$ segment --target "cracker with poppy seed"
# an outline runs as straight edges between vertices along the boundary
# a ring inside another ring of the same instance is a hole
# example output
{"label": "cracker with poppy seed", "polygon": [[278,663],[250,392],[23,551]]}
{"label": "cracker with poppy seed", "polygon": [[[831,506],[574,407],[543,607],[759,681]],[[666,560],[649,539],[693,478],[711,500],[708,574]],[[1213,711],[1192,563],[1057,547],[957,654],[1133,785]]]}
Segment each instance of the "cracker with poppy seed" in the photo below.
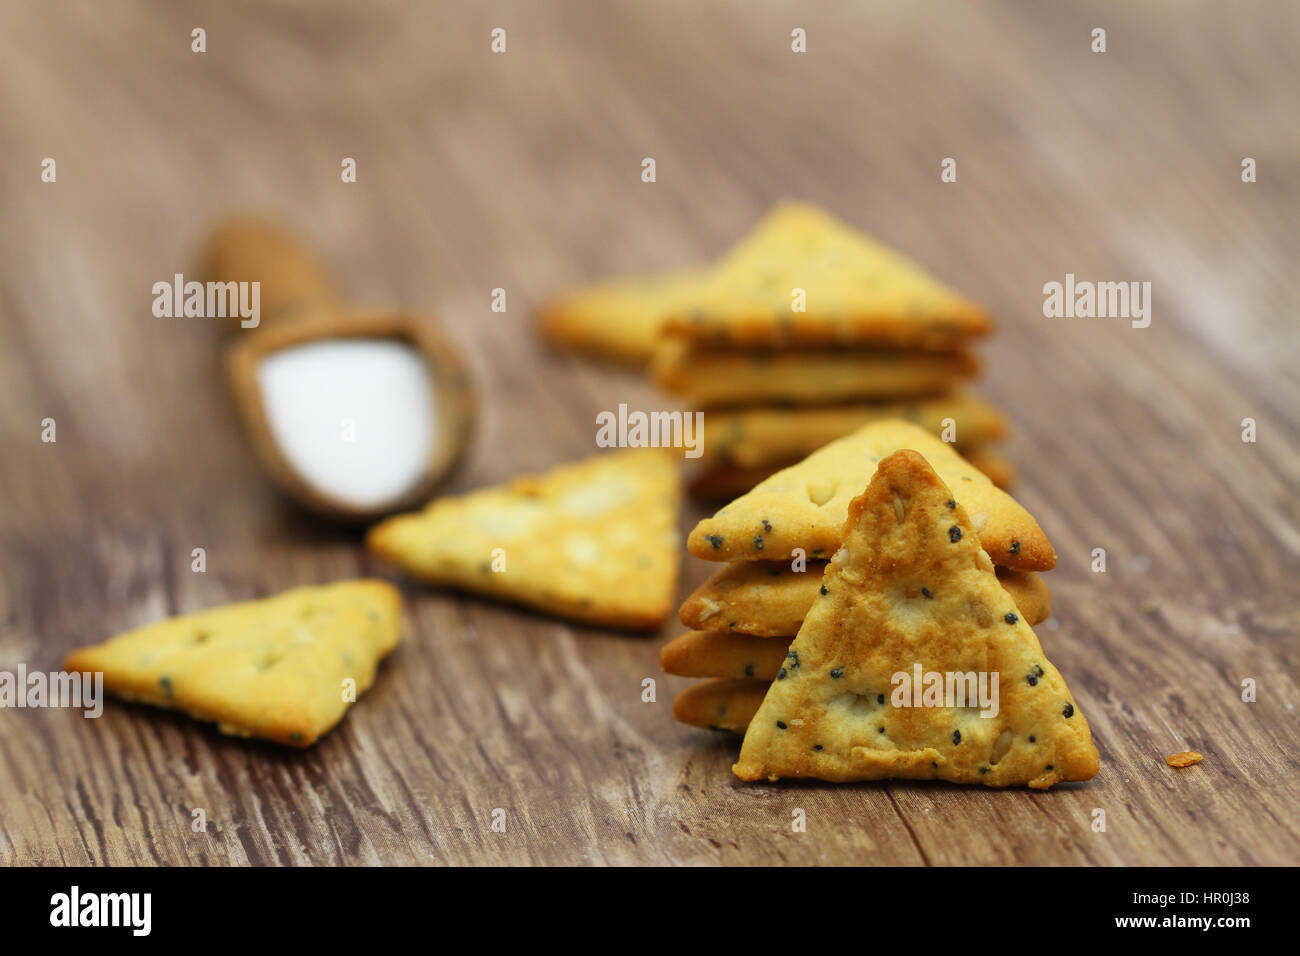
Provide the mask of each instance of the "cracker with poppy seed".
{"label": "cracker with poppy seed", "polygon": [[507,484],[432,501],[422,512],[391,517],[372,528],[366,538],[367,549],[424,581],[486,595],[580,622],[633,630],[655,629],[672,613],[680,564],[678,518],[682,491],[674,454],[664,449],[629,449],[602,454],[551,469],[541,475],[517,477]]}
{"label": "cracker with poppy seed", "polygon": [[[727,631],[761,638],[782,637],[789,640],[797,633],[807,613],[819,596],[826,562],[808,562],[806,570],[796,572],[788,562],[746,561],[724,565],[691,594],[681,606],[679,615],[683,626],[703,631]],[[997,578],[1029,625],[1041,624],[1050,614],[1050,591],[1040,574],[996,568]]]}
{"label": "cracker with poppy seed", "polygon": [[673,716],[677,721],[701,728],[743,734],[763,701],[770,682],[743,678],[729,679],[712,679],[699,682],[681,692],[674,700]]}
{"label": "cracker with poppy seed", "polygon": [[743,678],[709,678],[700,681],[680,693],[674,701],[673,716],[676,721],[700,728],[743,735],[753,717],[757,712],[770,685],[770,680]]}
{"label": "cracker with poppy seed", "polygon": [[545,337],[557,345],[628,363],[647,364],[653,355],[663,321],[668,315],[687,307],[696,297],[706,274],[704,269],[683,269],[654,275],[622,277],[597,283],[558,297],[545,305],[539,313],[538,323]]}
{"label": "cracker with poppy seed", "polygon": [[[1045,789],[1061,781],[1089,780],[1098,770],[1098,756],[1086,721],[1069,690],[1001,585],[963,507],[920,453],[904,449],[883,459],[865,491],[850,502],[840,549],[825,570],[824,587],[788,651],[792,661],[774,681],[747,730],[734,773],[745,781],[798,777],[845,781],[905,778]],[[914,693],[906,682],[920,677]]]}
{"label": "cracker with poppy seed", "polygon": [[[692,497],[703,502],[718,502],[739,497],[779,471],[797,464],[797,460],[753,466],[740,466],[725,462],[718,462],[699,471],[690,479],[689,490]],[[990,445],[979,445],[962,451],[964,458],[991,480],[996,487],[1006,490],[1014,483],[1016,476],[1014,466]],[[708,448],[707,441],[701,447]]]}
{"label": "cracker with poppy seed", "polygon": [[340,721],[354,699],[372,685],[379,663],[400,641],[401,600],[398,590],[383,580],[356,580],[290,590],[277,596],[233,604],[179,616],[139,628],[68,654],[62,666],[70,672],[103,672],[105,688],[120,697],[185,712],[196,719],[214,722],[222,733],[244,737],[257,737],[300,748],[310,745]]}
{"label": "cracker with poppy seed", "polygon": [[889,248],[811,204],[787,201],[775,205],[746,238],[728,251],[717,266],[701,296],[669,318],[665,333],[690,340],[744,348],[795,345],[869,344],[881,347],[953,351],[988,333],[993,325],[986,310],[945,286],[903,254]]}
{"label": "cracker with poppy seed", "polygon": [[953,444],[960,450],[982,445],[1006,436],[1007,420],[994,405],[972,394],[961,392],[947,397],[914,400],[807,407],[761,407],[717,411],[705,416],[702,445],[706,458],[727,462],[744,469],[773,464],[782,467],[801,459],[831,441],[851,433],[875,420],[900,419],[912,422],[939,436],[951,425]]}
{"label": "cracker with poppy seed", "polygon": [[776,473],[695,526],[688,537],[689,553],[704,560],[725,561],[789,558],[794,548],[801,548],[808,559],[827,558],[838,549],[850,500],[868,485],[880,460],[902,448],[921,452],[953,493],[954,500],[967,512],[980,544],[996,565],[1027,571],[1051,570],[1057,560],[1051,544],[1032,516],[1021,505],[939,439],[912,423],[891,420],[873,423],[818,450],[798,464]]}
{"label": "cracker with poppy seed", "polygon": [[663,672],[681,676],[706,677],[753,678],[770,681],[774,678],[786,655],[787,641],[770,639],[734,632],[692,630],[678,636],[663,647],[660,656],[660,665]]}
{"label": "cracker with poppy seed", "polygon": [[970,352],[928,352],[834,347],[781,350],[745,351],[692,344],[666,337],[655,352],[651,367],[652,377],[661,388],[698,406],[717,408],[761,402],[786,402],[801,405],[947,394],[960,381],[978,375],[979,361]]}

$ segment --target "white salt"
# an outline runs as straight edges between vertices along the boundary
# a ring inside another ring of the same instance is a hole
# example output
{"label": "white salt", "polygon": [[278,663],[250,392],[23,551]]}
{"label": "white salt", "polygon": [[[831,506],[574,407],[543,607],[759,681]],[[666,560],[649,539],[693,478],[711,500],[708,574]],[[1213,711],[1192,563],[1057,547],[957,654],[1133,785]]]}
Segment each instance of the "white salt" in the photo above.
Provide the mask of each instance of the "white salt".
{"label": "white salt", "polygon": [[338,339],[317,341],[272,352],[261,360],[257,378],[271,433],[291,467],[319,492],[361,509],[380,506],[404,494],[424,475],[435,440],[437,406],[431,369],[417,349],[398,341],[378,339]]}

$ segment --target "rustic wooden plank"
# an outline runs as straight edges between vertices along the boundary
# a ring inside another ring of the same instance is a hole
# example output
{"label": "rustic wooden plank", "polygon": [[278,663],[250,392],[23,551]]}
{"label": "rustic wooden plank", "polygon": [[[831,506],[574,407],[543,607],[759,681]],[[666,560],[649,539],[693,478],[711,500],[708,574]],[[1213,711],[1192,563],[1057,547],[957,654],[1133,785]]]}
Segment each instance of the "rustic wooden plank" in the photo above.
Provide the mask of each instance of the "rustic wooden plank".
{"label": "rustic wooden plank", "polygon": [[[1295,720],[1300,626],[1300,357],[1296,329],[1298,14],[1283,4],[1149,6],[993,4],[587,4],[575,2],[454,8],[425,4],[277,6],[51,3],[0,8],[0,220],[0,664],[53,668],[66,649],[162,615],[378,569],[360,551],[358,537],[304,515],[275,497],[240,436],[217,366],[222,336],[209,322],[153,319],[151,282],[188,268],[212,219],[248,205],[280,212],[309,234],[351,298],[437,314],[467,356],[484,402],[475,445],[450,487],[462,490],[592,452],[594,414],[621,401],[648,409],[665,401],[639,375],[548,350],[531,332],[530,311],[548,295],[597,276],[678,266],[718,254],[780,196],[810,197],[909,252],[999,315],[982,389],[1010,413],[1020,495],[1058,546],[1051,617],[1038,632],[1090,718],[1104,761],[1095,782],[1039,794],[927,785],[742,785],[729,774],[736,743],[672,723],[669,702],[686,681],[658,674],[657,650],[674,631],[633,639],[413,586],[406,588],[407,640],[341,727],[306,754],[230,740],[181,717],[114,703],[94,722],[64,711],[0,712],[0,862],[86,864],[592,863],[1293,864],[1300,856]],[[1042,284],[1067,274],[1153,282],[1152,327],[1042,317]],[[1162,757],[1188,747],[1207,755],[1200,767],[1172,772]],[[507,27],[509,54],[488,52],[488,30]],[[789,53],[791,27],[808,29],[809,54]],[[209,53],[188,51],[192,26],[209,29]],[[358,158],[359,182],[338,182],[341,157]],[[1109,53],[1088,52],[1089,30],[1107,28]],[[1240,183],[1241,157],[1259,160],[1259,183]],[[942,157],[958,158],[958,183],[938,182]],[[58,184],[39,182],[39,160],[58,159]],[[638,181],[645,155],[657,158],[659,182]],[[687,558],[682,593],[709,571]],[[58,420],[58,444],[38,441],[44,417]],[[1239,441],[1245,416],[1259,420],[1258,444]],[[492,288],[508,289],[508,313],[489,311]],[[207,549],[207,573],[190,571],[191,548]],[[1243,678],[1259,681],[1258,702],[1240,701]],[[657,702],[641,702],[642,678],[657,678]],[[189,829],[193,808],[207,811],[208,833]],[[1090,570],[1095,547],[1107,548],[1107,573]],[[506,810],[506,833],[490,830],[493,809]],[[791,831],[794,809],[807,812],[807,833]]]}

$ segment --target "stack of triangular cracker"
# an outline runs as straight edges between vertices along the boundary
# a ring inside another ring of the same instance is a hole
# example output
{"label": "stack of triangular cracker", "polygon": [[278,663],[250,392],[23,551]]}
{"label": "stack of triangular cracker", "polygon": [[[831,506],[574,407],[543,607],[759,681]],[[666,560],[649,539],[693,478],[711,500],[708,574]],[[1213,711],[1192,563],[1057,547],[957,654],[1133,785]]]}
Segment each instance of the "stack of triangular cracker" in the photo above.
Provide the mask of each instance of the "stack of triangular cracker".
{"label": "stack of triangular cracker", "polygon": [[706,410],[703,443],[704,465],[690,486],[697,497],[730,498],[830,441],[872,421],[904,417],[949,440],[999,485],[1011,483],[1014,472],[993,447],[1006,433],[1006,421],[994,407],[963,389],[979,370],[970,346],[992,329],[985,311],[941,284],[913,262],[809,204],[788,202],[779,204],[713,267],[603,283],[558,299],[543,312],[543,330],[555,342],[620,358],[648,361],[657,384],[689,405]]}
{"label": "stack of triangular cracker", "polygon": [[[745,779],[805,776],[836,780],[908,777],[1037,787],[1093,776],[1097,760],[1087,725],[1030,628],[1048,615],[1050,597],[1039,575],[1056,564],[1053,549],[1031,514],[943,442],[906,421],[885,421],[866,426],[771,477],[694,528],[687,545],[693,556],[726,563],[681,606],[682,622],[693,629],[665,646],[660,659],[666,672],[708,679],[677,696],[673,716],[685,723],[746,734],[736,773]],[[976,699],[952,703],[925,697],[934,675],[971,691],[993,691],[995,714]],[[901,697],[899,674],[916,686]]]}

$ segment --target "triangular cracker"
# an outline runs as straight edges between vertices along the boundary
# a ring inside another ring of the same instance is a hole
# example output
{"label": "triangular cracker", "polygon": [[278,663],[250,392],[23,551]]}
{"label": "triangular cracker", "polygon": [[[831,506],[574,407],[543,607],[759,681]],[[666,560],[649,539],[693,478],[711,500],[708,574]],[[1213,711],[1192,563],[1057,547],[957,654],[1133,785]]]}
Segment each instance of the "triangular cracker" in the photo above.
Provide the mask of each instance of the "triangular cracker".
{"label": "triangular cracker", "polygon": [[992,403],[969,392],[960,392],[949,397],[902,401],[807,407],[783,407],[767,406],[711,412],[705,416],[702,445],[704,456],[710,460],[719,459],[743,468],[775,464],[783,466],[797,461],[831,441],[841,438],[872,422],[888,419],[905,419],[937,435],[944,433],[947,418],[955,425],[954,445],[961,450],[1002,438],[1008,429],[1005,417]]}
{"label": "triangular cracker", "polygon": [[768,687],[768,682],[746,678],[730,679],[723,678],[700,681],[683,690],[674,700],[672,717],[679,722],[712,730],[743,734],[760,706]]}
{"label": "triangular cracker", "polygon": [[787,641],[772,639],[734,632],[692,630],[675,638],[661,649],[660,666],[665,673],[683,676],[731,678],[751,678],[772,681],[786,657]]}
{"label": "triangular cracker", "polygon": [[[689,492],[694,499],[703,503],[728,501],[745,494],[778,472],[799,463],[797,458],[785,461],[750,467],[718,462],[697,472],[690,481]],[[967,462],[985,475],[997,487],[1007,492],[1017,477],[1014,467],[992,445],[979,445],[960,452]]]}
{"label": "triangular cracker", "polygon": [[72,652],[63,663],[68,672],[104,672],[104,687],[121,697],[183,711],[200,720],[215,722],[222,733],[263,738],[305,748],[337,724],[353,701],[373,683],[378,663],[400,642],[401,596],[395,587],[380,580],[354,580],[318,587],[297,588],[273,597],[223,606],[167,619]]}
{"label": "triangular cracker", "polygon": [[[693,629],[727,631],[765,638],[776,637],[793,638],[807,613],[818,598],[825,566],[825,562],[809,562],[804,571],[796,571],[786,562],[744,561],[725,565],[712,575],[684,601],[678,613],[682,624]],[[1022,616],[1033,626],[1048,618],[1050,611],[1050,592],[1041,575],[1034,572],[1020,572],[997,567],[998,581],[1008,593]]]}
{"label": "triangular cracker", "polygon": [[[664,327],[669,334],[697,341],[752,347],[795,343],[809,345],[848,343],[949,351],[989,332],[992,324],[986,311],[940,283],[916,263],[808,203],[784,202],[775,206],[743,241],[726,253],[698,301],[671,317]],[[794,289],[804,290],[806,311],[794,311]]]}
{"label": "triangular cracker", "polygon": [[[899,451],[883,460],[868,487],[850,506],[842,548],[827,567],[820,596],[789,649],[790,662],[774,682],[748,728],[734,773],[746,780],[810,777],[835,781],[906,778],[1046,788],[1059,781],[1090,779],[1098,769],[1098,758],[1087,723],[1058,672],[1046,658],[1032,629],[1019,617],[973,533],[971,521],[924,458],[914,451]],[[971,675],[995,693],[978,702],[965,698],[914,698],[898,677],[919,675],[925,688],[932,675]]]}
{"label": "triangular cracker", "polygon": [[769,559],[788,560],[794,548],[802,548],[809,559],[829,557],[838,548],[850,500],[870,482],[879,461],[899,449],[919,450],[952,490],[954,496],[970,516],[982,546],[996,564],[1018,570],[1051,570],[1057,558],[1045,534],[1027,511],[945,443],[918,426],[897,419],[869,424],[851,435],[828,444],[794,466],[778,472],[695,527],[688,539],[688,551],[698,558],[717,561]]}
{"label": "triangular cracker", "polygon": [[538,322],[543,334],[555,344],[631,363],[647,363],[654,353],[662,324],[667,316],[686,307],[697,298],[707,274],[705,270],[692,268],[647,276],[619,277],[575,290],[549,302],[540,310]]}
{"label": "triangular cracker", "polygon": [[369,531],[367,548],[423,580],[485,594],[579,621],[631,629],[654,629],[672,613],[680,564],[678,518],[682,490],[674,455],[664,449],[634,449],[606,453],[557,467],[537,476],[521,476],[505,485],[482,489],[462,496],[436,499],[421,512],[389,518]]}
{"label": "triangular cracker", "polygon": [[813,406],[840,402],[928,396],[950,392],[960,381],[978,375],[981,366],[972,352],[871,349],[832,347],[746,351],[689,344],[679,339],[666,338],[656,351],[650,372],[659,387],[693,404],[712,409],[766,402]]}

